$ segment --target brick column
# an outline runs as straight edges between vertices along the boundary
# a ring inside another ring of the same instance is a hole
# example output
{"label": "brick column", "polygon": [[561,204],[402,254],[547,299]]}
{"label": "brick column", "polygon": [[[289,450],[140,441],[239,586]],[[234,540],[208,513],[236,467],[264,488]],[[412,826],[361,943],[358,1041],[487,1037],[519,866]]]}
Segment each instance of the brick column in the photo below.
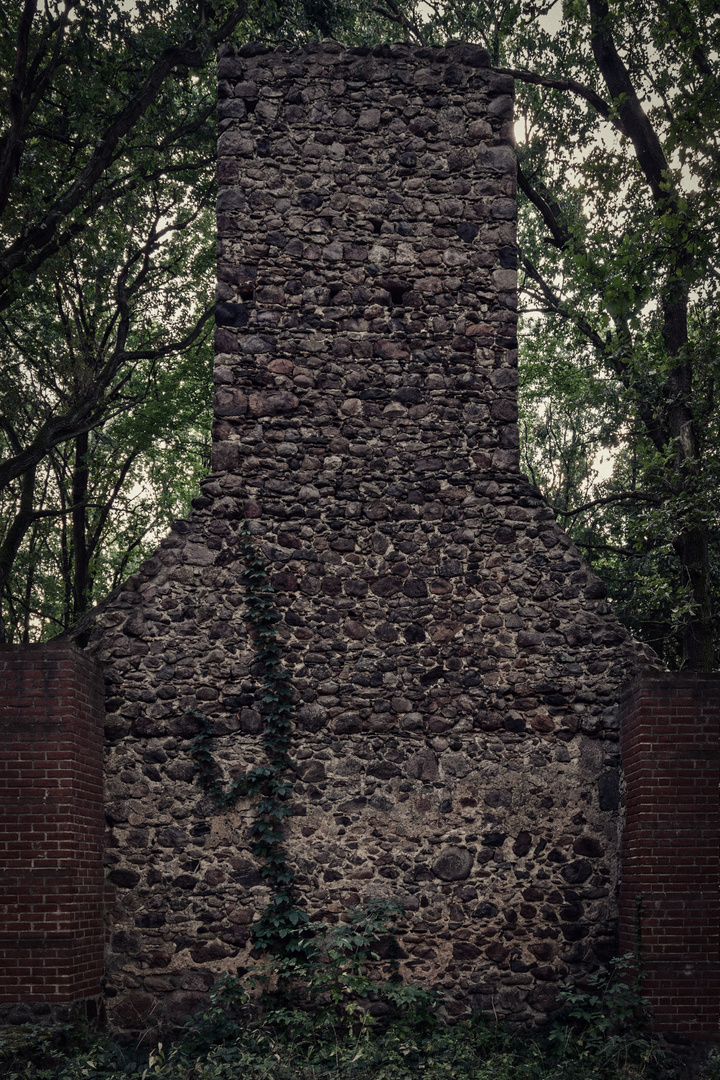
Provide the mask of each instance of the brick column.
{"label": "brick column", "polygon": [[645,994],[652,1003],[655,1028],[706,1037],[720,1034],[720,823],[717,803],[720,783],[719,727],[720,717],[720,676],[698,674],[690,675],[644,672],[626,691],[620,704],[623,716],[621,746],[627,789],[627,805],[621,857],[620,954],[633,951],[638,927],[637,908],[641,901],[639,924]]}
{"label": "brick column", "polygon": [[70,644],[51,643],[27,646],[0,646],[0,859],[2,888],[0,938],[0,1003],[25,1001],[58,1004],[92,998],[100,992],[103,955],[102,908],[102,852],[104,831],[102,765],[103,680],[96,664]]}

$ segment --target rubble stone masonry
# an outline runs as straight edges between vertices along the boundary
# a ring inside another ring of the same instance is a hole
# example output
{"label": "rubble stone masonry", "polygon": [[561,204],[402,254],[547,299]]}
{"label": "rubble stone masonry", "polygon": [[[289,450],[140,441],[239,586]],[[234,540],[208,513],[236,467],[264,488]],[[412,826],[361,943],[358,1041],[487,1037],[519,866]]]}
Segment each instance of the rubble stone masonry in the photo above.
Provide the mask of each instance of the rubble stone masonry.
{"label": "rubble stone masonry", "polygon": [[614,618],[603,588],[519,469],[517,414],[515,163],[512,141],[512,79],[493,71],[479,47],[347,49],[328,42],[292,52],[250,46],[219,58],[219,282],[213,470],[192,510],[99,618],[89,648],[104,664],[108,681],[106,770],[109,880],[114,887],[106,990],[109,1016],[121,1028],[181,1017],[201,1004],[218,973],[250,966],[251,928],[269,896],[249,849],[250,800],[221,815],[197,785],[190,751],[197,724],[186,710],[202,710],[215,724],[217,755],[227,778],[263,761],[261,677],[247,628],[238,529],[249,527],[272,575],[284,659],[296,697],[293,744],[294,808],[286,843],[310,917],[331,920],[370,896],[400,900],[401,966],[408,979],[445,989],[450,1016],[476,1005],[523,1023],[545,1018],[562,979],[605,961],[615,950],[618,819],[618,691],[639,665],[652,660]]}

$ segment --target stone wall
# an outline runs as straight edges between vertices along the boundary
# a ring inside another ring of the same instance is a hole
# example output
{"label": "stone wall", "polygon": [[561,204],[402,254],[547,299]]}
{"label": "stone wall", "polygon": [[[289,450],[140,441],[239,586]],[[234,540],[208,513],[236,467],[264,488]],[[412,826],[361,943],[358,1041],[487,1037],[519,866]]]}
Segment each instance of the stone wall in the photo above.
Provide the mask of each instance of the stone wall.
{"label": "stone wall", "polygon": [[284,659],[295,692],[294,813],[286,837],[302,901],[314,919],[337,920],[348,907],[375,896],[399,899],[403,972],[414,981],[445,988],[450,1015],[476,1005],[529,1024],[552,1009],[559,980],[604,962],[615,951],[618,782],[617,690],[645,657],[614,617],[601,585],[518,468],[515,185],[511,80],[491,70],[480,48],[346,50],[332,42],[290,53],[251,47],[220,56],[219,286],[213,467],[194,508],[99,618],[89,647],[107,668],[108,876],[115,889],[106,990],[114,1024],[135,1027],[196,1008],[219,973],[251,964],[251,928],[269,897],[249,850],[249,802],[222,816],[196,785],[190,740],[198,728],[187,709],[201,709],[215,724],[217,754],[228,777],[264,760],[261,676],[245,624],[241,527],[251,530],[274,585]]}

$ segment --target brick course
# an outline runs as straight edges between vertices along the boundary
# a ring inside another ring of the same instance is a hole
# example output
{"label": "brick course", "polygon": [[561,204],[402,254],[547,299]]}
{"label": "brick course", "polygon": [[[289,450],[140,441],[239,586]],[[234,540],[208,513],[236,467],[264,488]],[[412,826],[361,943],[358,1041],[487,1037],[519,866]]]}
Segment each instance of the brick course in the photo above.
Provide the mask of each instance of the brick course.
{"label": "brick course", "polygon": [[633,952],[640,934],[641,967],[645,973],[644,992],[652,1004],[655,1028],[703,1036],[720,1035],[720,822],[718,814],[718,791],[720,784],[720,676],[645,672],[625,690],[621,700],[621,750],[626,786],[626,817],[622,843],[619,937],[620,953]]}
{"label": "brick course", "polygon": [[103,679],[95,663],[69,642],[24,646],[0,646],[0,734],[4,751],[0,760],[0,877],[2,884],[2,926],[0,930],[0,1016],[23,1019],[17,1012],[17,1002],[69,1003],[95,998],[100,992],[103,957],[102,902],[102,855],[104,835],[102,760]]}

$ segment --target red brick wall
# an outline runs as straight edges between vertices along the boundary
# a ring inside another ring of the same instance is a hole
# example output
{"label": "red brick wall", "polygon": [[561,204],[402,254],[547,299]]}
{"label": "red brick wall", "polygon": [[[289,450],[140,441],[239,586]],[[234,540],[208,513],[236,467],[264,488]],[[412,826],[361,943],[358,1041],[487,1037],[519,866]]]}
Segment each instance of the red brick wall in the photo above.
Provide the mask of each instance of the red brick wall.
{"label": "red brick wall", "polygon": [[720,778],[719,730],[720,720],[720,676],[644,673],[630,687],[622,699],[621,748],[627,788],[626,820],[621,853],[620,952],[633,951],[638,923],[635,911],[640,899],[641,966],[646,973],[643,992],[651,1001],[656,1029],[708,1036],[720,1034],[720,824],[718,805]]}
{"label": "red brick wall", "polygon": [[0,646],[0,883],[0,1002],[22,1001],[73,1002],[99,994],[103,965],[102,898],[102,851],[104,834],[102,756],[103,681],[97,666],[73,645],[50,643],[30,646]]}

